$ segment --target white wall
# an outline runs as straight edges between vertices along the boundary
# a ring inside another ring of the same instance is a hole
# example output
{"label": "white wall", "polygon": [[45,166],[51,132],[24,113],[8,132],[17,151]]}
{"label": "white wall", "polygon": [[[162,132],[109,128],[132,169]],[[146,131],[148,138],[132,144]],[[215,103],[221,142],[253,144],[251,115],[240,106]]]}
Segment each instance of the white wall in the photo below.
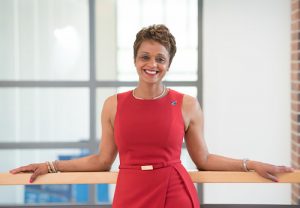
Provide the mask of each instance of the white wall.
{"label": "white wall", "polygon": [[[203,53],[204,65],[204,95],[205,135],[210,152],[237,158],[249,158],[276,164],[290,165],[290,123],[289,119],[290,107],[289,56],[290,24],[290,0],[205,0],[204,5],[204,49]],[[249,203],[290,204],[290,184],[204,184],[204,203]]]}

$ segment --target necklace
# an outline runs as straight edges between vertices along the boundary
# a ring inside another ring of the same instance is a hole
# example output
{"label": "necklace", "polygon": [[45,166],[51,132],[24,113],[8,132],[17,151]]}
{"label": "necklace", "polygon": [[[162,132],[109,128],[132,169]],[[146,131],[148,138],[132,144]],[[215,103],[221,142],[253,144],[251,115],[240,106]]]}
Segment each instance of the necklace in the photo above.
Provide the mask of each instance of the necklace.
{"label": "necklace", "polygon": [[164,85],[163,88],[163,90],[161,94],[157,96],[150,99],[146,99],[139,97],[138,98],[135,94],[136,87],[132,92],[132,94],[135,99],[144,100],[155,100],[160,98],[163,97],[167,89]]}

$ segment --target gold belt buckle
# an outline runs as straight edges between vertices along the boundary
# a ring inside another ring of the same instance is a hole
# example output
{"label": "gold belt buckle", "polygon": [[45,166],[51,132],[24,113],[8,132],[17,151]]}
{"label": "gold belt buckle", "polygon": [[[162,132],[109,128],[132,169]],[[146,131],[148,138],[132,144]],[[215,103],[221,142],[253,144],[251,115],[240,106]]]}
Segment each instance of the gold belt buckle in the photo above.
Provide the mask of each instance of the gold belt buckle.
{"label": "gold belt buckle", "polygon": [[141,166],[141,170],[153,170],[153,166],[151,165],[144,165],[146,166]]}

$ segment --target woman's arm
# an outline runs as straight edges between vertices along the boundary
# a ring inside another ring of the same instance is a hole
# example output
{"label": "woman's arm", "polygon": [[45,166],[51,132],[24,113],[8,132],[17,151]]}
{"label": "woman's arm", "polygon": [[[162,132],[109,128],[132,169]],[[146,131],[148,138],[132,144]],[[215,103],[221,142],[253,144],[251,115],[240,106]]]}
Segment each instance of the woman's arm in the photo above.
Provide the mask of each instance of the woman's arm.
{"label": "woman's arm", "polygon": [[[108,98],[105,102],[102,110],[101,117],[102,133],[101,142],[99,146],[99,153],[76,159],[69,160],[59,161],[55,163],[57,170],[62,172],[83,171],[106,171],[110,170],[111,166],[115,159],[117,154],[117,148],[114,141],[114,121],[117,105],[117,99],[115,95]],[[36,163],[17,168],[10,171],[13,174],[21,172],[33,172],[29,182],[32,182],[40,175],[48,173],[48,167],[46,163]]]}
{"label": "woman's arm", "polygon": [[82,171],[110,171],[111,166],[115,159],[117,154],[117,148],[114,141],[114,121],[116,110],[117,105],[116,94],[115,96],[109,97],[104,103],[101,115],[102,135],[98,153],[89,156],[71,160],[59,161],[58,165],[58,170],[63,172]]}
{"label": "woman's arm", "polygon": [[202,170],[206,170],[237,171],[245,171],[244,162],[246,162],[246,168],[249,170],[253,170],[262,176],[271,180],[277,181],[276,173],[285,172],[291,172],[292,168],[287,167],[283,166],[277,166],[256,161],[245,161],[222,156],[209,153],[203,134],[203,114],[199,102],[194,98],[185,94],[183,101],[182,111],[185,125],[185,136],[186,146],[189,153],[193,161],[196,165],[198,169]]}

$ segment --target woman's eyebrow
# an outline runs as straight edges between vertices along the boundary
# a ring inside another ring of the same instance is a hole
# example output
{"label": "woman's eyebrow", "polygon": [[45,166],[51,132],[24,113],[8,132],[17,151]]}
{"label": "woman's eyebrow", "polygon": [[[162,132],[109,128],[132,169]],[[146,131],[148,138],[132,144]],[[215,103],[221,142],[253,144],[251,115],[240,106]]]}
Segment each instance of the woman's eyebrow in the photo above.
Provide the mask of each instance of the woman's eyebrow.
{"label": "woman's eyebrow", "polygon": [[[140,55],[149,55],[150,53],[145,51],[141,51],[137,54]],[[161,53],[159,53],[154,56],[164,57],[167,57],[167,54]]]}
{"label": "woman's eyebrow", "polygon": [[150,54],[148,52],[142,51],[141,50],[140,54]]}

